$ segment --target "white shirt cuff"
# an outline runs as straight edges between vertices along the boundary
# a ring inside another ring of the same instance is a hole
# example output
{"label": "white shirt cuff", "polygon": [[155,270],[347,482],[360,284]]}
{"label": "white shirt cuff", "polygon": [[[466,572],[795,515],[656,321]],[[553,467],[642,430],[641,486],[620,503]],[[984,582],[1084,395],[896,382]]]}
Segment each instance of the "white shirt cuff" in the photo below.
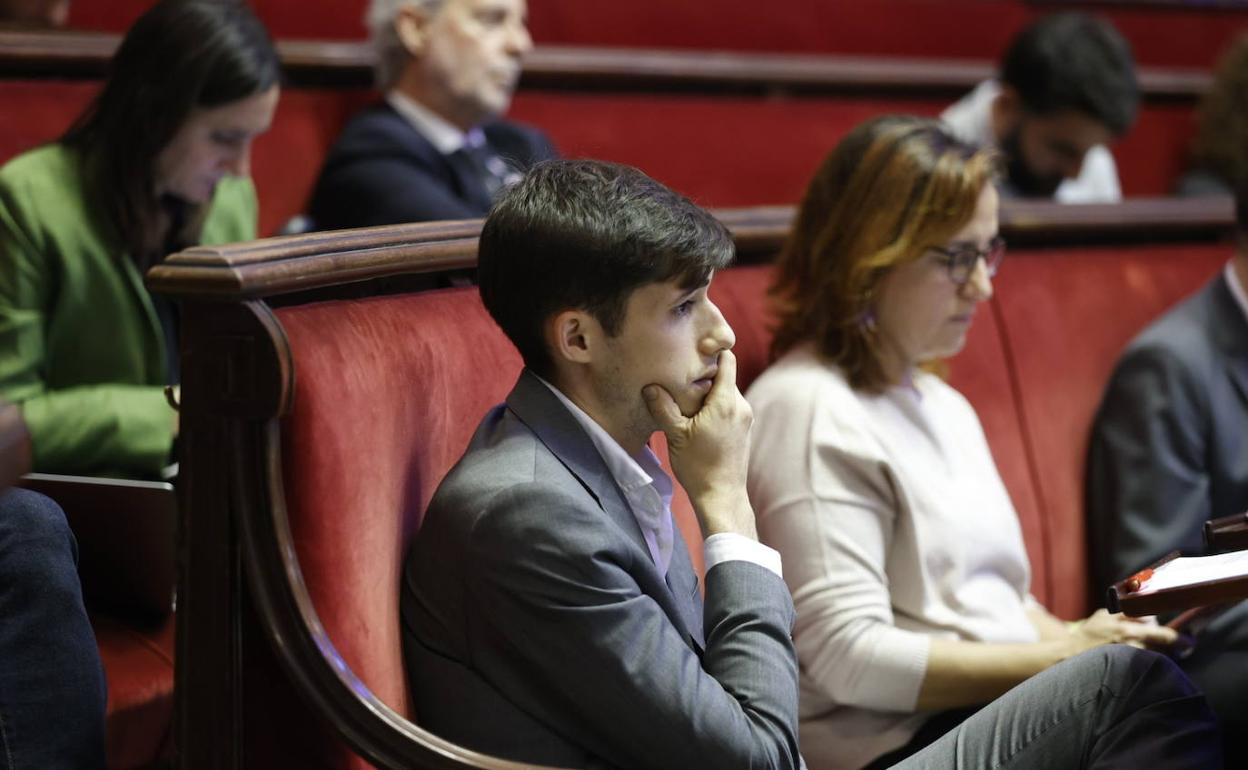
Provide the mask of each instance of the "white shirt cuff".
{"label": "white shirt cuff", "polygon": [[755,540],[737,533],[718,533],[704,540],[704,559],[707,572],[720,563],[733,560],[740,560],[754,563],[767,569],[782,578],[782,564],[780,554],[775,550]]}

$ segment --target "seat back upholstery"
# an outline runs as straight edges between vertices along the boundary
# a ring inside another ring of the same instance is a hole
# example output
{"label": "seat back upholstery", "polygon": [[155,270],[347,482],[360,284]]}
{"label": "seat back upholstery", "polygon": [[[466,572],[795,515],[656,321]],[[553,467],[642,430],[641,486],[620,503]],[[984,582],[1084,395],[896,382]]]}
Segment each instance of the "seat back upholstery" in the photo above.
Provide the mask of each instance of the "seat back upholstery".
{"label": "seat back upholstery", "polygon": [[400,649],[398,606],[399,575],[403,553],[438,483],[464,450],[475,427],[488,408],[504,399],[521,368],[520,357],[488,316],[475,289],[457,289],[356,300],[332,301],[281,309],[277,313],[289,339],[296,368],[295,407],[283,426],[283,463],[289,517],[303,575],[320,619],[344,662],[389,706],[411,718]]}
{"label": "seat back upholstery", "polygon": [[[1040,562],[1032,552],[1033,565],[1043,561],[1052,576],[1046,594],[1037,594],[1055,613],[1068,618],[1084,616],[1090,609],[1085,535],[1084,482],[1087,443],[1094,415],[1116,360],[1127,343],[1151,321],[1208,281],[1226,260],[1230,249],[1224,244],[1143,245],[1023,251],[1008,258],[996,282],[993,310],[1002,331],[1007,363],[1040,510],[1045,546]],[[988,411],[990,401],[968,394],[982,416]],[[1092,587],[1098,594],[1105,587]]]}

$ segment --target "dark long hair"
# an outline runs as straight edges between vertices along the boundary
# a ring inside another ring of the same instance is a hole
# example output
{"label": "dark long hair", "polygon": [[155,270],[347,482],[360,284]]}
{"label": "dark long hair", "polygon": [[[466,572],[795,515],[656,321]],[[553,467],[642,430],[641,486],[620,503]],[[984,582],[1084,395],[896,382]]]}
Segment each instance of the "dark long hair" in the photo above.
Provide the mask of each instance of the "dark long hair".
{"label": "dark long hair", "polygon": [[[160,257],[159,224],[162,213],[156,192],[155,165],[158,156],[195,108],[214,108],[266,91],[280,80],[280,62],[265,27],[242,1],[236,0],[161,0],[134,22],[111,61],[108,79],[94,100],[63,136],[61,142],[82,152],[88,191],[141,269]],[[202,212],[191,211],[187,217],[197,238]]]}

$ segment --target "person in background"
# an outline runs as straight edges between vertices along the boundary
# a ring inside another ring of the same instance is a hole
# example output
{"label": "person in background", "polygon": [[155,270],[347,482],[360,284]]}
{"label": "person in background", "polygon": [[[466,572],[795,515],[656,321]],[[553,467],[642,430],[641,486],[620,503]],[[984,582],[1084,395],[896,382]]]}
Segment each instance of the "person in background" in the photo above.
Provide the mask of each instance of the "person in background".
{"label": "person in background", "polygon": [[1181,196],[1232,195],[1239,186],[1248,181],[1248,34],[1238,38],[1223,55],[1210,88],[1203,96],[1198,113],[1198,126],[1191,150],[1191,167],[1178,183],[1175,193]]}
{"label": "person in background", "polygon": [[67,21],[70,4],[69,0],[0,0],[0,26],[7,27],[50,28],[63,27]]}
{"label": "person in background", "polygon": [[[1097,593],[1175,550],[1202,553],[1205,521],[1248,512],[1248,189],[1241,187],[1236,199],[1238,243],[1228,263],[1206,286],[1150,325],[1129,343],[1113,371],[1094,422],[1089,445],[1086,499],[1092,590]],[[1248,604],[1240,602],[1220,614],[1199,632],[1192,652],[1181,665],[1207,695],[1216,714],[1224,721],[1228,767],[1248,767]]]}
{"label": "person in background", "polygon": [[35,470],[51,472],[156,476],[169,462],[178,421],[164,394],[165,385],[178,383],[178,319],[174,305],[148,293],[143,284],[144,271],[170,253],[194,244],[242,241],[256,237],[257,199],[248,173],[251,141],[269,127],[279,96],[280,64],[266,30],[244,3],[208,0],[162,0],[145,13],[126,34],[112,61],[109,76],[97,97],[60,140],[24,153],[0,168],[0,394],[19,405],[32,434]]}
{"label": "person in background", "polygon": [[1125,133],[1135,120],[1140,96],[1130,46],[1108,22],[1075,11],[1046,16],[1028,26],[1013,40],[1001,62],[998,78],[981,83],[975,90],[943,112],[941,118],[957,138],[974,146],[999,148],[1005,160],[1005,175],[1000,184],[1002,194],[1012,197],[1050,198],[1062,203],[1116,202],[1122,198],[1116,165],[1106,144]]}
{"label": "person in background", "polygon": [[923,749],[956,746],[969,766],[1064,767],[1220,767],[1218,742],[1205,701],[1169,659],[1119,644],[1166,646],[1175,640],[1175,631],[1101,612],[1071,625],[1051,616],[1030,593],[1030,570],[1019,523],[972,406],[927,367],[961,349],[978,306],[992,295],[991,278],[1003,258],[993,152],[961,143],[935,120],[885,116],[854,129],[827,158],[808,187],[789,240],[780,254],[771,293],[778,315],[773,351],[777,358],[746,392],[755,414],[748,488],[762,540],[780,552],[798,615],[794,633],[801,674],[801,747],[812,769],[885,768]]}
{"label": "person in background", "polygon": [[26,431],[17,408],[0,402],[0,770],[102,770],[105,764],[104,735],[106,684],[93,633],[86,613],[76,568],[77,546],[61,509],[46,497],[23,489],[8,489],[30,461]]}
{"label": "person in background", "polygon": [[503,120],[521,71],[522,57],[533,47],[526,25],[526,0],[372,0],[366,19],[377,54],[376,81],[386,100],[352,118],[327,156],[309,203],[310,227],[323,230],[423,221],[483,217],[500,188],[536,162],[554,157],[556,151],[539,130]]}

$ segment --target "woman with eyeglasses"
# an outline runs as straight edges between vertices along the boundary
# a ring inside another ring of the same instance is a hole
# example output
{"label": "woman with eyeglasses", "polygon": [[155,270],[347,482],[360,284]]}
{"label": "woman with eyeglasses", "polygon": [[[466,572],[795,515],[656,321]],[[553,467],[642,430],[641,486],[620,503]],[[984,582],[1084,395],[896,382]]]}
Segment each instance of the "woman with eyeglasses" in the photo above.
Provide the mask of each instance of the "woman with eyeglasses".
{"label": "woman with eyeglasses", "polygon": [[811,769],[888,767],[944,734],[982,706],[1057,662],[1108,642],[1163,646],[1174,641],[1173,631],[1100,612],[1071,626],[1050,615],[1029,593],[1030,571],[1019,523],[972,406],[935,373],[939,361],[959,351],[1003,257],[993,154],[961,144],[934,120],[888,116],[857,127],[824,161],[806,192],[789,241],[780,255],[771,293],[778,314],[772,364],[746,393],[754,411],[749,488],[762,539],[781,553],[798,614],[794,632],[802,674],[801,743]]}

